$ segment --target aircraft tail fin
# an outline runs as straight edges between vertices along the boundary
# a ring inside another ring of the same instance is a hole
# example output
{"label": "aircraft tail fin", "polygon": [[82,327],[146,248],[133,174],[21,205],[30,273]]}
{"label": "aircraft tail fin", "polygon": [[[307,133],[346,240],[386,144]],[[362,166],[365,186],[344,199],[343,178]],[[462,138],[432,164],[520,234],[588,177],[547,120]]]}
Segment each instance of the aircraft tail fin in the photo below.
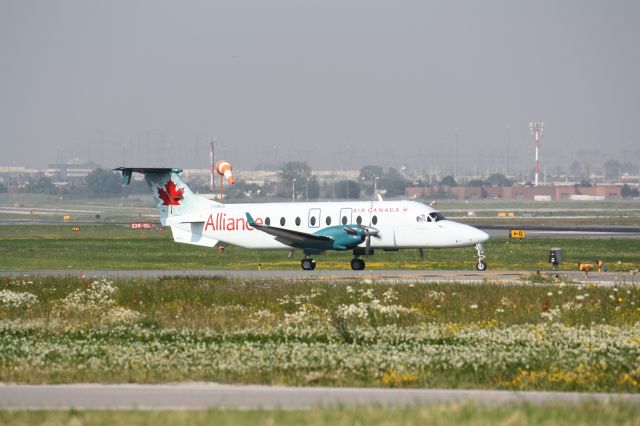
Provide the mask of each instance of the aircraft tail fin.
{"label": "aircraft tail fin", "polygon": [[175,216],[189,217],[188,222],[192,223],[197,221],[193,217],[206,210],[206,208],[219,203],[194,194],[179,176],[183,169],[176,168],[134,168],[120,167],[115,169],[122,173],[122,181],[123,185],[129,184],[132,176],[134,172],[143,174],[146,182],[150,189],[157,207],[160,211],[160,217],[161,223],[165,226],[179,219]]}

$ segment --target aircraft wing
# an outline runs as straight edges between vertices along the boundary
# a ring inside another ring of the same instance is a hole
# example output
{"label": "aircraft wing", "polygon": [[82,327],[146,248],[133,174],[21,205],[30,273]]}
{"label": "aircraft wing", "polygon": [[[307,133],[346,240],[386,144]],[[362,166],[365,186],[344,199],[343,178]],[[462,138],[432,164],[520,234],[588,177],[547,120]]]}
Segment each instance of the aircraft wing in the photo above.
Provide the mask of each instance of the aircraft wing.
{"label": "aircraft wing", "polygon": [[332,247],[334,239],[332,237],[313,234],[264,225],[256,224],[250,213],[246,213],[247,223],[252,227],[268,234],[275,236],[277,241],[295,248],[306,248],[329,249]]}

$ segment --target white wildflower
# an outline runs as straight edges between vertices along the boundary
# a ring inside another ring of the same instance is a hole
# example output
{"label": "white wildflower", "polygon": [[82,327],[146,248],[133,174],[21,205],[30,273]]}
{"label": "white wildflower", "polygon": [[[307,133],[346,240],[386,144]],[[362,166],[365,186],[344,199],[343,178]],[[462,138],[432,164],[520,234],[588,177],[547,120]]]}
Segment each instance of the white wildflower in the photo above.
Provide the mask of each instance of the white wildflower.
{"label": "white wildflower", "polygon": [[570,301],[562,305],[562,310],[567,311],[576,311],[582,309],[583,305],[578,303],[572,302],[574,301]]}
{"label": "white wildflower", "polygon": [[397,301],[398,297],[397,298],[397,293],[393,288],[389,288],[386,292],[383,293],[382,298],[385,303],[391,303]]}
{"label": "white wildflower", "polygon": [[24,309],[29,308],[35,306],[38,302],[38,298],[33,294],[26,292],[17,292],[9,290],[0,290],[0,306],[7,308]]}
{"label": "white wildflower", "polygon": [[442,302],[445,298],[446,294],[444,292],[433,290],[432,290],[427,293],[428,298],[434,301],[437,301]]}
{"label": "white wildflower", "polygon": [[540,314],[542,318],[550,322],[561,318],[561,313],[560,309],[557,307],[545,312],[543,312]]}

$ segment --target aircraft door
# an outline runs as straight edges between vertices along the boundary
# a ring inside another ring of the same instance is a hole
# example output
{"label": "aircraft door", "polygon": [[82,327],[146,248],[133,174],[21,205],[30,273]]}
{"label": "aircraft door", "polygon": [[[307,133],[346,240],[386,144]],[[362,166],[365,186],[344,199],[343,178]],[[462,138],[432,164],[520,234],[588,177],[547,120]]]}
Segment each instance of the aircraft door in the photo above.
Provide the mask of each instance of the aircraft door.
{"label": "aircraft door", "polygon": [[340,211],[340,219],[339,217],[340,222],[339,223],[343,225],[354,223],[352,221],[352,209],[350,208],[342,208]]}
{"label": "aircraft door", "polygon": [[308,220],[308,227],[311,228],[317,228],[320,226],[321,210],[322,209],[316,208],[311,208],[313,209],[309,209]]}

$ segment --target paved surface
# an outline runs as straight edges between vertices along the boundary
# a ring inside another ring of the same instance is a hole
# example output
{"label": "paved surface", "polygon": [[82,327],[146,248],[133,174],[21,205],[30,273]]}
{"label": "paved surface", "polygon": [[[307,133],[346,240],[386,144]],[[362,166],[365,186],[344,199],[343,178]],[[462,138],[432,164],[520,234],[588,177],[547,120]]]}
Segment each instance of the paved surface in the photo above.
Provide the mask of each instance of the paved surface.
{"label": "paved surface", "polygon": [[417,389],[300,387],[280,387],[249,385],[225,385],[205,383],[185,384],[145,385],[126,384],[121,385],[82,384],[72,385],[0,385],[0,409],[183,409],[228,408],[250,409],[261,408],[304,408],[321,405],[325,406],[367,404],[394,405],[449,403],[467,401],[483,404],[527,403],[531,404],[558,403],[572,404],[595,400],[601,402],[625,400],[635,405],[640,405],[640,394],[575,393],[555,392],[528,392],[477,390]]}
{"label": "paved surface", "polygon": [[[487,271],[481,272],[466,270],[368,270],[361,271],[343,270],[317,270],[313,271],[293,270],[272,270],[268,271],[246,270],[84,270],[70,270],[0,270],[0,276],[55,276],[59,277],[72,276],[126,278],[141,278],[158,279],[166,277],[207,278],[220,277],[236,279],[273,279],[296,280],[340,281],[351,280],[371,280],[389,282],[459,282],[483,284],[489,282],[496,283],[517,284],[522,282],[537,272],[527,271]],[[560,277],[578,283],[589,283],[597,285],[632,284],[640,283],[640,275],[618,272],[591,272],[586,278],[583,272],[573,271],[562,271]],[[545,271],[540,274],[546,276],[550,276],[551,271]]]}

